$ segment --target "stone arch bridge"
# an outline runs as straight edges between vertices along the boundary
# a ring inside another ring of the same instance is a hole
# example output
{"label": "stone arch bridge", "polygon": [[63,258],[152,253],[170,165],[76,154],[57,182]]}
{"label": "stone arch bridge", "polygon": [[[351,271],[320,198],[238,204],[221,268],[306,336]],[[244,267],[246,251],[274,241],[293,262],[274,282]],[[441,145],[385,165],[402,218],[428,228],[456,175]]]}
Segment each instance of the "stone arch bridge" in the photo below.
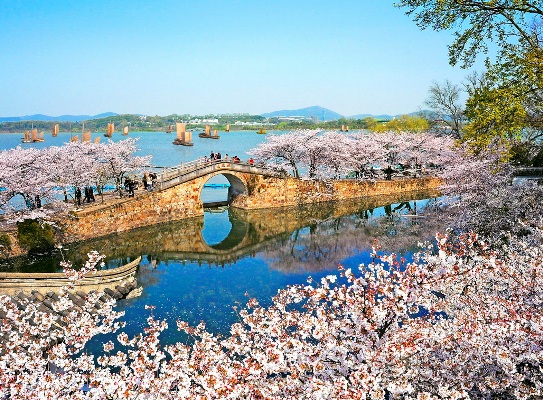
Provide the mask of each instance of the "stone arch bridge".
{"label": "stone arch bridge", "polygon": [[363,181],[350,179],[325,182],[296,179],[279,173],[275,170],[263,165],[235,162],[231,160],[217,160],[210,162],[198,160],[165,169],[158,177],[156,187],[152,192],[138,191],[135,197],[117,199],[72,212],[68,221],[64,221],[65,240],[70,241],[83,240],[129,230],[140,227],[200,216],[205,212],[200,196],[204,184],[215,175],[224,175],[229,182],[228,202],[230,206],[247,210],[294,206],[319,202],[354,199],[432,189],[436,188],[442,183],[439,179],[431,177],[421,178],[405,178],[389,181]]}

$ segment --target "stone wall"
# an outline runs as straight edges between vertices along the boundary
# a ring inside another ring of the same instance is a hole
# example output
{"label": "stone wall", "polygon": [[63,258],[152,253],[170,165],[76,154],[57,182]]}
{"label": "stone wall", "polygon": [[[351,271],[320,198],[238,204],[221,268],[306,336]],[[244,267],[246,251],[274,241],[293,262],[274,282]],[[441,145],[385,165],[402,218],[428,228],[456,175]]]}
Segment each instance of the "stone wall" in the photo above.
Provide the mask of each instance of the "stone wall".
{"label": "stone wall", "polygon": [[[22,273],[0,272],[0,294],[4,294],[14,296],[21,292],[29,294],[33,292],[37,292],[43,295],[49,292],[59,293],[61,288],[68,286],[71,282],[63,272],[55,273]],[[74,289],[86,293],[92,290],[99,291],[104,291],[106,288],[112,290],[118,290],[118,286],[127,286],[131,290],[136,287],[135,275],[141,259],[140,257],[125,265],[116,268],[105,270],[98,270],[94,274],[90,274],[77,282]]]}
{"label": "stone wall", "polygon": [[[100,204],[71,213],[69,220],[63,221],[65,235],[63,240],[67,242],[83,240],[151,225],[185,219],[203,215],[203,207],[200,197],[201,189],[210,176],[205,176],[159,191],[138,194],[135,198],[117,199],[104,205]],[[339,201],[351,199],[360,199],[369,197],[435,189],[440,185],[441,181],[435,178],[399,179],[388,181],[362,182],[355,180],[343,180],[326,183],[287,178],[274,177],[230,171],[224,174],[230,182],[235,182],[238,189],[231,204],[234,207],[248,210],[295,206],[327,201]],[[245,187],[245,194],[240,189],[241,182]]]}
{"label": "stone wall", "polygon": [[436,189],[442,184],[441,180],[432,177],[420,178],[408,178],[391,180],[369,181],[345,180],[326,182],[316,182],[291,178],[252,176],[248,180],[248,193],[240,195],[233,201],[232,206],[244,209],[251,209],[270,208],[308,204],[316,202],[338,201],[410,192]]}
{"label": "stone wall", "polygon": [[142,194],[132,198],[117,199],[105,205],[100,204],[70,213],[70,219],[63,221],[65,241],[84,240],[112,233],[120,232],[140,227],[203,215],[203,206],[199,198],[200,194],[200,189],[197,182],[190,184],[184,184],[165,190]]}

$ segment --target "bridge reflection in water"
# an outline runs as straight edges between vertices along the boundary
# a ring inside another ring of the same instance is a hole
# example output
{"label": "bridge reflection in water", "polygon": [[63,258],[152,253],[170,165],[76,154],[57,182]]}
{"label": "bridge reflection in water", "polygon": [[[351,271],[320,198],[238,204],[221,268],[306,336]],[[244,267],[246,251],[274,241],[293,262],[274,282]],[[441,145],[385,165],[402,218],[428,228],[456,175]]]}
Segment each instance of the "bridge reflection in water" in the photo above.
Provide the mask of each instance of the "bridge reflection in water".
{"label": "bridge reflection in water", "polygon": [[[179,318],[194,325],[204,320],[210,332],[228,334],[228,327],[239,318],[231,306],[242,304],[246,301],[246,293],[257,298],[265,306],[279,289],[291,284],[305,284],[309,275],[318,280],[329,273],[337,273],[337,263],[354,270],[361,263],[370,262],[373,240],[377,237],[385,249],[405,255],[415,249],[418,242],[432,239],[440,228],[433,224],[440,218],[419,218],[415,216],[424,202],[412,199],[432,199],[437,193],[421,193],[410,193],[406,196],[382,197],[353,202],[329,203],[301,207],[247,211],[231,208],[221,214],[209,213],[202,217],[144,228],[98,240],[85,242],[71,249],[74,255],[95,249],[106,255],[110,262],[121,263],[140,255],[145,255],[136,279],[143,288],[141,297],[121,302],[119,306],[126,312],[127,334],[133,334],[141,330],[148,315],[144,310],[144,305],[157,306],[153,312],[156,318],[172,321]],[[175,323],[163,338],[169,343],[187,339],[174,329]],[[398,216],[398,211],[409,215],[404,217]]]}
{"label": "bridge reflection in water", "polygon": [[[147,227],[84,242],[72,247],[70,252],[76,257],[91,250],[96,250],[105,255],[110,260],[116,260],[120,263],[144,255],[158,261],[163,260],[193,262],[203,265],[217,265],[222,266],[234,263],[240,259],[264,251],[277,251],[279,243],[283,243],[303,229],[315,230],[319,223],[328,223],[334,230],[334,224],[347,224],[346,217],[356,215],[359,224],[370,216],[373,209],[392,204],[409,204],[405,208],[409,214],[416,212],[416,203],[407,201],[426,199],[437,196],[437,192],[421,192],[390,196],[381,196],[360,201],[339,202],[274,209],[256,210],[244,210],[228,207],[221,218],[230,222],[231,228],[227,235],[216,243],[206,243],[204,217],[200,217]],[[397,228],[396,223],[392,229],[387,221],[376,224],[364,224],[365,247],[370,247],[375,237],[382,236],[384,241],[396,237],[392,244],[399,245],[401,241],[394,232]],[[355,228],[343,225],[342,234],[347,234]],[[411,216],[408,221],[412,226],[414,221],[420,226],[417,219]],[[389,207],[385,207],[385,212],[394,211]],[[356,235],[361,236],[360,230]]]}

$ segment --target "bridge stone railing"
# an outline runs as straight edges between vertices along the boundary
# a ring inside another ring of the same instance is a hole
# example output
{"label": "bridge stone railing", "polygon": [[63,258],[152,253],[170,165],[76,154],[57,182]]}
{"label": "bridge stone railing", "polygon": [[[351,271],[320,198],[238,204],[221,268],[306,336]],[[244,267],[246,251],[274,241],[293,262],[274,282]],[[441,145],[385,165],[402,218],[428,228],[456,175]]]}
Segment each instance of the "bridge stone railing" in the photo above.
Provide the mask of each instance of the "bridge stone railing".
{"label": "bridge stone railing", "polygon": [[167,168],[161,173],[157,177],[160,189],[165,189],[217,171],[228,170],[246,173],[270,176],[277,176],[280,174],[275,170],[262,164],[257,164],[245,162],[235,162],[231,159],[211,160],[199,159],[185,163],[181,163],[179,166]]}
{"label": "bridge stone railing", "polygon": [[514,175],[519,176],[543,176],[543,168],[541,167],[519,167],[514,170]]}

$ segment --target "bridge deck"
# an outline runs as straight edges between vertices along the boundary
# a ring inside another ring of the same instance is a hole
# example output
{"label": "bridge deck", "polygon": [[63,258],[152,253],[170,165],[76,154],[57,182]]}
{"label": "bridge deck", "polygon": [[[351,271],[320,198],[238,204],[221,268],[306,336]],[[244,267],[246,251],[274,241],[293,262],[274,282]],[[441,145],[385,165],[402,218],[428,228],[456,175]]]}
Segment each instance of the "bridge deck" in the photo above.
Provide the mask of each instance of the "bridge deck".
{"label": "bridge deck", "polygon": [[206,175],[220,171],[233,171],[252,174],[257,174],[269,176],[278,176],[278,171],[264,165],[245,162],[235,162],[230,159],[226,160],[210,160],[199,159],[186,163],[182,163],[178,166],[165,169],[162,173],[157,176],[157,179],[160,189],[165,189]]}

